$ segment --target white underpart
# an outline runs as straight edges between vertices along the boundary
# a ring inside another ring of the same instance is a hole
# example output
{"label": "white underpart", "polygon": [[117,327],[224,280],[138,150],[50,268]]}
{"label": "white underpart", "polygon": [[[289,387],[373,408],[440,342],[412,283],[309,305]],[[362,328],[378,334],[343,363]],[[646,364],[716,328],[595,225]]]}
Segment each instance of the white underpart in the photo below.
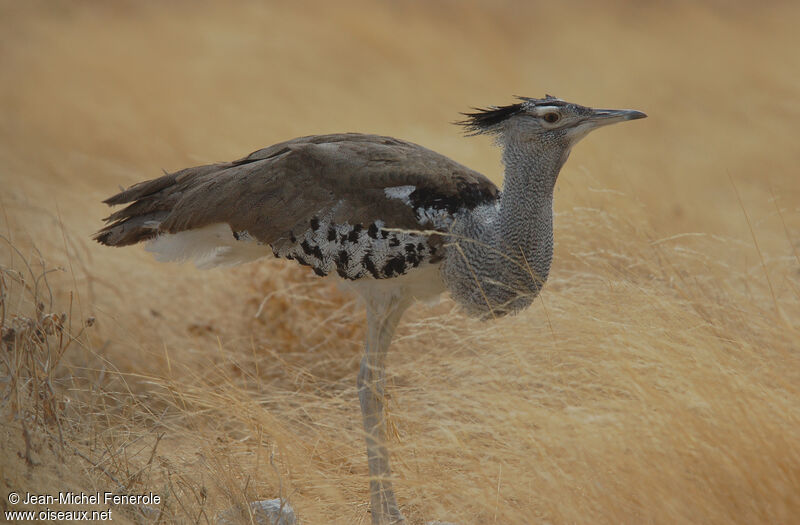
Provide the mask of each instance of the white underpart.
{"label": "white underpart", "polygon": [[437,304],[446,289],[440,273],[440,268],[438,264],[427,264],[416,269],[412,272],[389,279],[340,280],[340,285],[345,288],[354,290],[367,300],[373,295],[390,294],[398,290],[405,294],[430,306]]}
{"label": "white underpart", "polygon": [[184,231],[174,234],[162,234],[147,243],[146,250],[155,254],[156,261],[165,262],[176,262],[193,261],[196,267],[200,269],[205,269],[235,265],[251,261],[271,254],[269,247],[255,241],[246,231],[239,234],[239,241],[235,238],[229,224],[217,223],[202,228]]}
{"label": "white underpart", "polygon": [[413,185],[405,185],[403,186],[388,187],[384,188],[384,192],[387,198],[393,199],[397,199],[403,201],[406,205],[411,205],[409,197],[417,188]]}

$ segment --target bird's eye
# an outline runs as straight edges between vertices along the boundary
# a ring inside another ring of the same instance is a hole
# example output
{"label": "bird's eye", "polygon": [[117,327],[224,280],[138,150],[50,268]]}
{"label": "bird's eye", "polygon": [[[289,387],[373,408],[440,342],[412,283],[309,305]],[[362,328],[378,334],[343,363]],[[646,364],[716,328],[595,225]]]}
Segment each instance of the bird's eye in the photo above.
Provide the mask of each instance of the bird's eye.
{"label": "bird's eye", "polygon": [[560,117],[558,113],[552,112],[548,112],[550,113],[546,113],[542,118],[547,122],[550,123],[554,123],[558,121]]}

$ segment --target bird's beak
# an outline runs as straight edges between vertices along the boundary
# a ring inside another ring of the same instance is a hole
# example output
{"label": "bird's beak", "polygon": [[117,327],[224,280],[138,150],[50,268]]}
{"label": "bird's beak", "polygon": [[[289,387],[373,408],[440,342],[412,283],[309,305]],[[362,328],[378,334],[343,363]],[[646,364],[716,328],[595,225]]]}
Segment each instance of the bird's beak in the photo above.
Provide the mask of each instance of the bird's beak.
{"label": "bird's beak", "polygon": [[619,122],[644,118],[648,116],[644,112],[633,110],[593,109],[593,114],[589,116],[587,120],[593,124],[593,127],[599,127]]}

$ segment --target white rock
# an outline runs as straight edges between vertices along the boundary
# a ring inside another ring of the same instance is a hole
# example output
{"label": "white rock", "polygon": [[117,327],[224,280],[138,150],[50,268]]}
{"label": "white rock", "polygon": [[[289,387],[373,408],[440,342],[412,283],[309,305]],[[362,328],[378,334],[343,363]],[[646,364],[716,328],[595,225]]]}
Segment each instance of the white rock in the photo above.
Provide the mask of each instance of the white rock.
{"label": "white rock", "polygon": [[[260,525],[296,525],[297,521],[293,510],[289,503],[284,500],[278,499],[251,502],[249,505],[253,516],[253,523]],[[241,522],[249,514],[241,507],[233,507],[220,513],[217,518],[217,525],[234,525]]]}

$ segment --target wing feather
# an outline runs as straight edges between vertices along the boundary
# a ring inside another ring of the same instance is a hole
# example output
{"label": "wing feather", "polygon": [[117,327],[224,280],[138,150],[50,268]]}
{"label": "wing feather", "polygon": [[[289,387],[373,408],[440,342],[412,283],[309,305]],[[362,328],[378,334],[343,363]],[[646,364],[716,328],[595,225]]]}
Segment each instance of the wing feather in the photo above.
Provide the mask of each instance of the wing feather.
{"label": "wing feather", "polygon": [[413,205],[386,196],[386,187],[412,186],[416,189],[410,196],[412,203],[421,206],[440,206],[452,211],[460,207],[471,207],[497,198],[498,188],[484,176],[444,156],[415,144],[388,137],[359,134],[337,134],[302,137],[264,148],[236,161],[190,168],[137,184],[104,201],[110,205],[131,204],[106,218],[107,225],[94,236],[102,244],[122,246],[154,238],[161,233],[176,233],[220,223],[227,223],[233,231],[246,231],[261,243],[270,244],[289,236],[293,230],[307,226],[312,217],[333,213],[336,221],[367,225],[381,219],[389,228],[420,228]]}

